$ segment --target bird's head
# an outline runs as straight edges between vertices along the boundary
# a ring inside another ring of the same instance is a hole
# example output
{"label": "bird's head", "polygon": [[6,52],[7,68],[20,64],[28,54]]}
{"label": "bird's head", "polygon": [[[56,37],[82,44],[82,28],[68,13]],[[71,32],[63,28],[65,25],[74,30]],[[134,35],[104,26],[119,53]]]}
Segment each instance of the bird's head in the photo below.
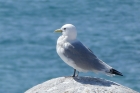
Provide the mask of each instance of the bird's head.
{"label": "bird's head", "polygon": [[67,38],[71,40],[76,39],[77,35],[76,27],[74,25],[70,24],[66,24],[64,25],[59,29],[55,30],[55,32],[61,32],[63,36],[67,36]]}

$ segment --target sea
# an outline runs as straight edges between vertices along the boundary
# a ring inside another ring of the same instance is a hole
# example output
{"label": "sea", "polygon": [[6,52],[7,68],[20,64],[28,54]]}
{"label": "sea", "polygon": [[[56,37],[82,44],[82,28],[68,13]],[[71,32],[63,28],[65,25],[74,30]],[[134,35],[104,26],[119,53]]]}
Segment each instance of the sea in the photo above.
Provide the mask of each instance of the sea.
{"label": "sea", "polygon": [[76,38],[82,42],[82,43],[93,51],[96,56],[114,68],[121,72],[125,76],[117,76],[111,77],[101,73],[97,73],[91,72],[84,73],[80,72],[79,76],[86,76],[102,78],[108,80],[121,84],[134,90],[140,92],[140,0],[0,0],[0,93],[23,93],[27,90],[36,85],[44,82],[51,79],[60,77],[69,76],[73,75],[73,68],[64,63],[61,59],[56,52],[56,44],[57,40],[61,33],[54,33],[55,30],[59,28],[65,24],[71,24],[75,25],[78,34]]}

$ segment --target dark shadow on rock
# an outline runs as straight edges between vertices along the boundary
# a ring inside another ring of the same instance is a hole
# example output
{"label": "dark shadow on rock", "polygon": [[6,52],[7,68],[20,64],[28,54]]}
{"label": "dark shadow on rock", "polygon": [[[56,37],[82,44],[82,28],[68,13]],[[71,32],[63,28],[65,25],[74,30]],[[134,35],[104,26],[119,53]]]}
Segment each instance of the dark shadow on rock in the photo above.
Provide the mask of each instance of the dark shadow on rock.
{"label": "dark shadow on rock", "polygon": [[108,87],[112,85],[115,85],[120,86],[120,85],[111,81],[110,81],[103,79],[90,77],[73,77],[74,80],[80,83],[85,84],[96,85],[100,86],[104,86]]}

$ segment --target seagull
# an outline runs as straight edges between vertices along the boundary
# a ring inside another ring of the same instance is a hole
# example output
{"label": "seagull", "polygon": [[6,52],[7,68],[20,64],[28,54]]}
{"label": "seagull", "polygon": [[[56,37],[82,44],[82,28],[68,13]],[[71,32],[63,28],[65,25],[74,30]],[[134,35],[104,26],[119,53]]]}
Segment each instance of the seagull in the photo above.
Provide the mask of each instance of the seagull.
{"label": "seagull", "polygon": [[73,68],[74,68],[73,78],[74,77],[78,76],[78,73],[76,76],[76,71],[81,72],[87,72],[91,71],[96,73],[99,72],[105,73],[107,75],[112,75],[110,76],[118,75],[123,76],[122,73],[114,69],[110,66],[101,60],[88,48],[77,39],[77,31],[75,26],[71,24],[67,24],[63,25],[60,29],[55,30],[55,32],[59,32],[63,34],[58,38],[56,48],[56,50],[61,59],[67,64]]}

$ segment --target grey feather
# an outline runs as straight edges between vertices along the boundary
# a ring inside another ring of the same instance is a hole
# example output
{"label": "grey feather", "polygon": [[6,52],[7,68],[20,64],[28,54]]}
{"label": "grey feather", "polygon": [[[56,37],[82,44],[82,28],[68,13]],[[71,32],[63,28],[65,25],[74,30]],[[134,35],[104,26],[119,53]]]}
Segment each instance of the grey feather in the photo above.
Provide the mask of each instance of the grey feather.
{"label": "grey feather", "polygon": [[110,68],[110,66],[109,66],[95,56],[92,51],[84,46],[80,41],[78,41],[70,43],[70,45],[68,47],[64,48],[64,55],[68,58],[74,61],[74,62],[77,66],[81,68],[90,71],[88,70],[93,71],[103,71],[108,72]]}

